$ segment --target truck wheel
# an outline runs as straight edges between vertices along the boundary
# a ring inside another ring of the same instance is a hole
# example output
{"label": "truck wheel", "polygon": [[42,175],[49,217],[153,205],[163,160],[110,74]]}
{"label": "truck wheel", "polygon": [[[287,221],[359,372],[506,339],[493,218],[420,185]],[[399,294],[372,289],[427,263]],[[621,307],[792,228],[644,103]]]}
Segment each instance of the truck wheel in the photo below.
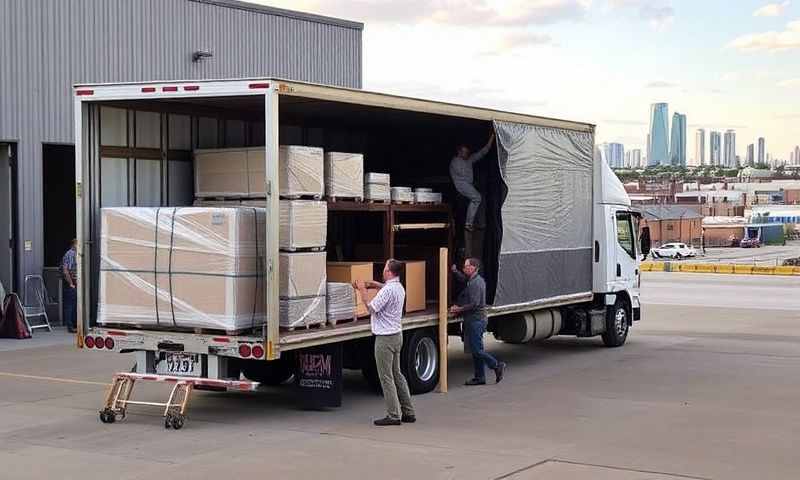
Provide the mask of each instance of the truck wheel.
{"label": "truck wheel", "polygon": [[437,341],[432,330],[428,329],[419,329],[410,332],[405,339],[401,353],[401,368],[407,381],[412,394],[428,393],[436,387],[439,379],[439,353]]}
{"label": "truck wheel", "polygon": [[605,346],[610,347],[618,347],[624,345],[629,331],[629,310],[627,304],[624,300],[617,299],[614,305],[606,308],[606,332],[601,335]]}
{"label": "truck wheel", "polygon": [[293,357],[282,358],[272,361],[245,360],[241,362],[241,368],[243,375],[248,379],[266,385],[273,386],[280,385],[288,381],[294,375],[294,368]]}

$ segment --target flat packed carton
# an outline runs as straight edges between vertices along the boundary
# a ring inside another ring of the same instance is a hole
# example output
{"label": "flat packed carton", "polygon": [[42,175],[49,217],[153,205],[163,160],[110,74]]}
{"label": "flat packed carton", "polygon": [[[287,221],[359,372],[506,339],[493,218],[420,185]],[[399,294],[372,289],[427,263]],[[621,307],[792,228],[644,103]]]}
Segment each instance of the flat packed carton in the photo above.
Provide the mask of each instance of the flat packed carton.
{"label": "flat packed carton", "polygon": [[[400,278],[401,283],[406,291],[405,313],[409,313],[418,311],[422,311],[426,309],[426,262],[417,260],[400,260],[404,263],[404,268]],[[385,265],[385,262],[374,262],[373,273],[377,278],[380,275]]]}
{"label": "flat packed carton", "polygon": [[280,285],[279,294],[281,298],[291,298],[317,296],[326,296],[326,252],[280,252]]}
{"label": "flat packed carton", "polygon": [[317,296],[292,299],[281,299],[279,306],[279,323],[281,327],[288,328],[306,327],[308,326],[326,324],[326,296]]}
{"label": "flat packed carton", "polygon": [[[313,195],[321,197],[324,193],[324,169],[323,150],[317,147],[297,146],[279,146],[279,173],[280,195],[285,196]],[[262,170],[262,185],[264,175]]]}
{"label": "flat packed carton", "polygon": [[[370,262],[328,262],[327,267],[327,280],[330,282],[347,283],[352,284],[355,280],[368,281],[373,280],[373,264]],[[359,317],[368,316],[369,312],[360,294],[356,290],[355,294],[356,314]],[[369,297],[367,301],[372,300]]]}
{"label": "flat packed carton", "polygon": [[308,248],[322,248],[326,246],[327,232],[327,202],[311,200],[280,200],[280,249],[293,250]]}
{"label": "flat packed carton", "polygon": [[326,290],[327,294],[326,311],[328,323],[334,325],[340,321],[352,320],[356,317],[355,300],[355,288],[349,283],[328,282]]}

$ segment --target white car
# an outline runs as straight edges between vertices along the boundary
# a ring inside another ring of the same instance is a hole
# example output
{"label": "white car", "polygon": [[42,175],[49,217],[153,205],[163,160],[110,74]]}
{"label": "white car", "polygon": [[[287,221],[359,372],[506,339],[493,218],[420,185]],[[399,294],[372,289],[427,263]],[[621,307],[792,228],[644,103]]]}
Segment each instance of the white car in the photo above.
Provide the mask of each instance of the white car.
{"label": "white car", "polygon": [[656,248],[652,249],[652,256],[655,258],[667,258],[678,259],[692,257],[696,257],[696,250],[693,248],[683,243],[668,243]]}

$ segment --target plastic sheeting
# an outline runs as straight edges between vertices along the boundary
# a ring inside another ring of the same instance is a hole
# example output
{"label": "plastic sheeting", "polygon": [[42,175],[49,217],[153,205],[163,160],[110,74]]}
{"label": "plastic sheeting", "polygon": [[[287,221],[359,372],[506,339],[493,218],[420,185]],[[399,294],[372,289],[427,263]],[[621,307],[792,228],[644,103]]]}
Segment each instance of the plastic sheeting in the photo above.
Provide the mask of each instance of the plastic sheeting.
{"label": "plastic sheeting", "polygon": [[237,331],[262,325],[265,321],[262,271],[264,250],[265,210],[256,208],[105,208],[101,210],[99,324],[115,323],[168,328],[205,328]]}
{"label": "plastic sheeting", "polygon": [[327,322],[333,325],[340,321],[351,320],[355,319],[356,313],[356,299],[355,290],[352,285],[348,283],[331,282],[327,284]]}
{"label": "plastic sheeting", "polygon": [[290,250],[309,248],[325,248],[327,237],[327,203],[322,201],[304,200],[280,200],[280,223],[279,244],[281,249]]}
{"label": "plastic sheeting", "polygon": [[391,196],[391,200],[397,202],[414,202],[414,197],[412,189],[409,187],[396,186],[398,187],[391,187],[390,191]]}
{"label": "plastic sheeting", "polygon": [[500,210],[502,225],[494,306],[523,303],[555,296],[591,291],[592,271],[591,257],[592,229],[592,211],[593,135],[589,133],[504,122],[495,122],[499,169],[506,191]]}
{"label": "plastic sheeting", "polygon": [[328,197],[339,198],[352,198],[363,199],[364,195],[363,169],[364,159],[362,154],[335,152],[325,152],[325,192]]}

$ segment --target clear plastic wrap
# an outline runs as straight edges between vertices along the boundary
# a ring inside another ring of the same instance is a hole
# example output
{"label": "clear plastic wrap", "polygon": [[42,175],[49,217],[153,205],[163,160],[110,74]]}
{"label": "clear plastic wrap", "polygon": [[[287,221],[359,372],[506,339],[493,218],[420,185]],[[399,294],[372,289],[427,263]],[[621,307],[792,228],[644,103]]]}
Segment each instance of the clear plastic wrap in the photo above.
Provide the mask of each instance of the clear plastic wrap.
{"label": "clear plastic wrap", "polygon": [[405,187],[400,186],[396,187],[390,187],[391,197],[391,201],[402,202],[413,202],[414,198],[413,192],[410,187]]}
{"label": "clear plastic wrap", "polygon": [[[280,195],[285,196],[322,196],[324,192],[324,157],[322,148],[305,146],[285,145],[279,147],[279,173]],[[264,183],[264,168],[262,165],[260,178],[262,186]]]}
{"label": "clear plastic wrap", "polygon": [[280,200],[280,236],[279,244],[281,249],[288,250],[293,250],[309,248],[325,248],[327,236],[327,203],[322,201],[306,200]]}
{"label": "clear plastic wrap", "polygon": [[364,159],[362,154],[353,153],[331,152],[325,152],[325,192],[328,197],[339,198],[354,198],[363,199],[364,195],[363,169]]}
{"label": "clear plastic wrap", "polygon": [[508,191],[501,208],[502,228],[502,242],[500,246],[497,288],[494,302],[496,306],[527,302],[548,297],[591,291],[592,271],[592,238],[593,152],[594,138],[592,133],[495,121],[500,175]]}
{"label": "clear plastic wrap", "polygon": [[367,172],[364,177],[364,184],[372,184],[383,185],[388,188],[390,185],[390,174],[386,173]]}
{"label": "clear plastic wrap", "polygon": [[390,189],[388,185],[367,183],[369,184],[365,184],[365,198],[369,200],[388,201],[390,200]]}
{"label": "clear plastic wrap", "polygon": [[237,331],[263,325],[265,321],[263,289],[263,278],[265,210],[254,208],[182,207],[147,208],[123,207],[101,209],[100,264],[100,288],[98,322],[167,328],[204,328]]}
{"label": "clear plastic wrap", "polygon": [[296,252],[292,253],[282,252],[280,256],[280,285],[279,294],[281,298],[291,298],[315,296],[326,296],[326,252]]}
{"label": "clear plastic wrap", "polygon": [[427,192],[423,191],[414,191],[413,196],[414,202],[419,203],[429,203],[438,204],[442,203],[442,194],[430,191]]}
{"label": "clear plastic wrap", "polygon": [[314,325],[321,325],[326,323],[326,297],[324,296],[290,299],[281,299],[279,307],[280,326],[286,328],[308,327]]}
{"label": "clear plastic wrap", "polygon": [[327,319],[329,324],[335,325],[337,322],[351,320],[355,319],[356,313],[356,298],[355,291],[351,284],[347,283],[331,282],[327,284]]}
{"label": "clear plastic wrap", "polygon": [[[249,149],[207,149],[207,150],[194,150],[195,196],[200,197],[225,197],[230,196],[245,197],[250,195],[249,187],[248,156],[256,152],[249,153]],[[260,148],[262,160],[264,152]]]}

